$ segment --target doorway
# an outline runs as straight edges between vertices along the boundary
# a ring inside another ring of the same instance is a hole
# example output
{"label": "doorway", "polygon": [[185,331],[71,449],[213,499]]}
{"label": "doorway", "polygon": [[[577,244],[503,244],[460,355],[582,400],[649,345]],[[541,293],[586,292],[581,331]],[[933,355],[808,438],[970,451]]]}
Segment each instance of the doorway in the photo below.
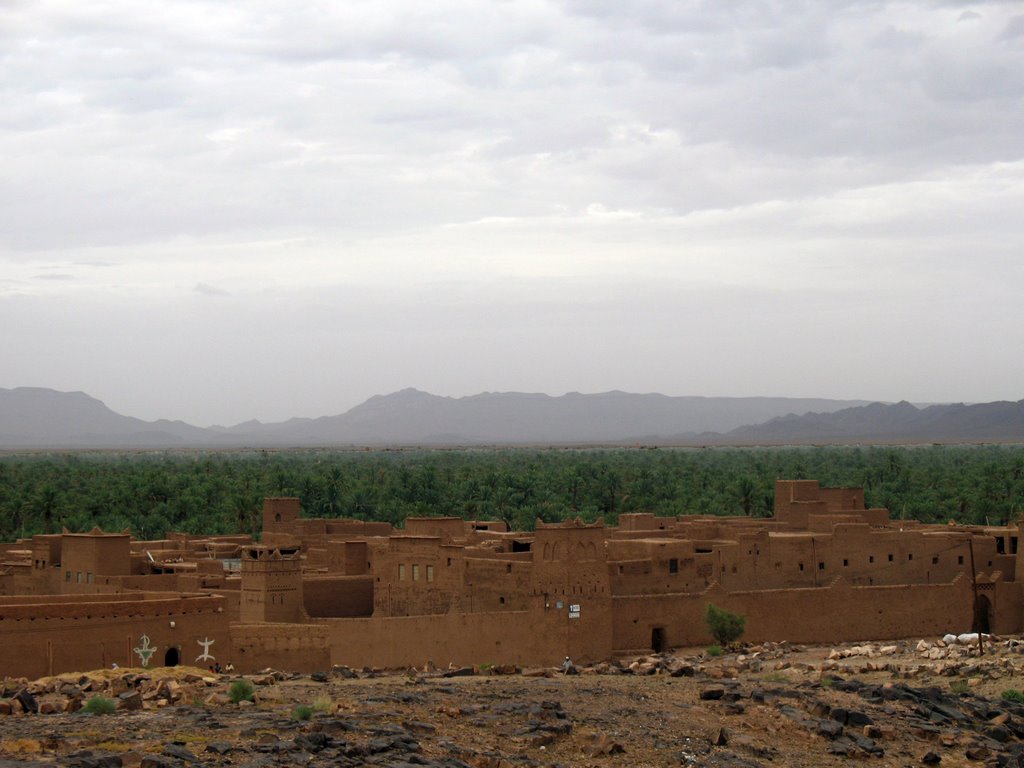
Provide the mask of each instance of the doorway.
{"label": "doorway", "polygon": [[171,647],[165,652],[164,666],[169,667],[177,666],[179,663],[179,653],[177,648]]}
{"label": "doorway", "polygon": [[663,653],[666,649],[666,642],[665,627],[652,627],[651,642],[652,650],[656,653]]}
{"label": "doorway", "polygon": [[974,615],[972,631],[987,634],[991,634],[991,629],[992,607],[991,602],[987,596],[983,595],[978,595],[974,608]]}

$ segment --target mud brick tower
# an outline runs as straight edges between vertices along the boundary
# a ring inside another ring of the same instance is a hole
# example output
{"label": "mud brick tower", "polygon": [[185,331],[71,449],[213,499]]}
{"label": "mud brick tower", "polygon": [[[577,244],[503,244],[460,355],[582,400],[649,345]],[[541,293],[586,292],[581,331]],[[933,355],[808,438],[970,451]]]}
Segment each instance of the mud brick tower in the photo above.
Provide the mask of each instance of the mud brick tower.
{"label": "mud brick tower", "polygon": [[242,549],[240,619],[243,623],[266,622],[300,623],[308,620],[303,604],[302,576],[300,554],[298,547],[276,547],[253,545]]}

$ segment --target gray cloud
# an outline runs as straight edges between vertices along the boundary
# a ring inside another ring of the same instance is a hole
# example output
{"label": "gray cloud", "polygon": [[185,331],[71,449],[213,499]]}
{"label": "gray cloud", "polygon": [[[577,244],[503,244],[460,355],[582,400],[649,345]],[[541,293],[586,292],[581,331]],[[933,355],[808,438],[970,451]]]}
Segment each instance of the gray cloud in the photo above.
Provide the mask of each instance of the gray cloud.
{"label": "gray cloud", "polygon": [[[594,2],[281,3],[261,0],[241,6],[193,0],[139,10],[122,0],[96,4],[23,0],[0,5],[0,269],[0,320],[24,333],[0,339],[6,370],[0,386],[30,384],[87,390],[136,414],[223,422],[296,413],[288,398],[310,386],[307,415],[341,410],[366,395],[414,384],[454,395],[480,389],[636,389],[735,395],[741,369],[719,357],[722,349],[761,360],[774,338],[801,343],[794,365],[765,371],[780,393],[978,401],[1009,394],[990,382],[1021,380],[1007,358],[973,344],[970,363],[986,377],[928,376],[892,338],[912,338],[919,353],[940,352],[966,333],[933,316],[945,300],[973,327],[1017,340],[1013,291],[1024,287],[1014,256],[1024,244],[1019,213],[1024,203],[1024,51],[1017,3],[840,1],[779,4],[704,1]],[[244,402],[210,395],[208,375],[167,385],[168,370],[149,348],[172,350],[174,378],[194,376],[181,360],[214,367],[252,395]],[[299,369],[263,377],[253,365],[286,351]],[[117,383],[126,369],[151,371],[153,379],[130,393]],[[709,361],[699,375],[663,344]],[[884,359],[889,385],[866,373]],[[830,382],[838,365],[863,373]],[[78,318],[72,329],[57,320],[57,308]]]}

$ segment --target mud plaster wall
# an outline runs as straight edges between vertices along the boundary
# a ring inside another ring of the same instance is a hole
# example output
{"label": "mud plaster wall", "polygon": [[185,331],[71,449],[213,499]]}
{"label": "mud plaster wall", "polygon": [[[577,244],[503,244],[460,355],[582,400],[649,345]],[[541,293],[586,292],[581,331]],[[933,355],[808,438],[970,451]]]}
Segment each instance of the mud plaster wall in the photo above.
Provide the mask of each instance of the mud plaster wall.
{"label": "mud plaster wall", "polygon": [[870,587],[852,587],[840,580],[831,587],[727,593],[716,586],[701,595],[651,596],[614,598],[613,646],[616,651],[651,649],[653,628],[664,627],[665,642],[670,647],[705,645],[711,642],[704,619],[704,613],[709,602],[744,616],[746,621],[745,641],[833,642],[891,638],[931,636],[970,630],[972,623],[972,596],[970,580],[961,576],[950,584]]}
{"label": "mud plaster wall", "polygon": [[235,623],[230,625],[232,656],[230,660],[238,672],[251,672],[268,667],[298,672],[324,671],[330,669],[331,655],[327,646],[328,633],[324,627],[309,624],[263,623]]}
{"label": "mud plaster wall", "polygon": [[372,576],[328,576],[326,577],[307,577],[303,579],[303,598],[305,610],[310,617],[363,617],[373,615],[374,584]]}
{"label": "mud plaster wall", "polygon": [[[318,620],[329,632],[332,663],[358,667],[363,665],[394,667],[425,664],[429,661],[440,667],[488,663],[530,665],[560,663],[566,654],[580,661],[594,661],[608,657],[611,652],[609,615],[598,610],[584,610],[579,619],[569,619],[568,603],[561,609],[545,608],[539,603],[529,611],[362,619]],[[572,634],[587,638],[574,643]]]}
{"label": "mud plaster wall", "polygon": [[[143,647],[155,648],[147,666],[154,667],[163,665],[168,648],[177,648],[180,663],[208,666],[206,661],[195,661],[204,651],[198,640],[214,640],[209,647],[210,654],[220,659],[219,653],[230,649],[230,638],[223,615],[205,599],[202,607],[185,609],[159,604],[135,606],[138,613],[121,613],[125,606],[117,606],[117,612],[98,604],[91,606],[92,613],[74,616],[27,619],[0,618],[0,676],[22,676],[31,678],[60,673],[110,667],[114,662],[123,667],[142,667],[141,658],[133,649]],[[146,646],[143,635],[150,641]]]}

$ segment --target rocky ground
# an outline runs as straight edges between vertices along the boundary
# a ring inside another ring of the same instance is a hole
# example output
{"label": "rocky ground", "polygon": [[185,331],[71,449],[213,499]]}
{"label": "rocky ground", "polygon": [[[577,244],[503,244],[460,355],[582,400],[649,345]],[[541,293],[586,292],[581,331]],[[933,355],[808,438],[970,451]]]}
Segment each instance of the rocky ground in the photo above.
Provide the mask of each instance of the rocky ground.
{"label": "rocky ground", "polygon": [[[255,700],[232,703],[229,693],[240,677],[187,668],[108,670],[31,681],[6,679],[0,692],[0,767],[47,764],[88,768],[92,766],[419,766],[491,768],[522,766],[841,766],[856,760],[880,766],[1024,766],[1024,704],[1004,698],[1005,692],[1024,687],[1024,656],[1017,640],[993,639],[982,656],[975,647],[933,640],[814,649],[771,643],[711,658],[701,649],[621,660],[562,675],[553,670],[502,668],[390,671],[337,669],[312,675],[289,675],[272,671],[250,676]],[[111,714],[93,714],[93,697],[109,699],[118,708]]]}

